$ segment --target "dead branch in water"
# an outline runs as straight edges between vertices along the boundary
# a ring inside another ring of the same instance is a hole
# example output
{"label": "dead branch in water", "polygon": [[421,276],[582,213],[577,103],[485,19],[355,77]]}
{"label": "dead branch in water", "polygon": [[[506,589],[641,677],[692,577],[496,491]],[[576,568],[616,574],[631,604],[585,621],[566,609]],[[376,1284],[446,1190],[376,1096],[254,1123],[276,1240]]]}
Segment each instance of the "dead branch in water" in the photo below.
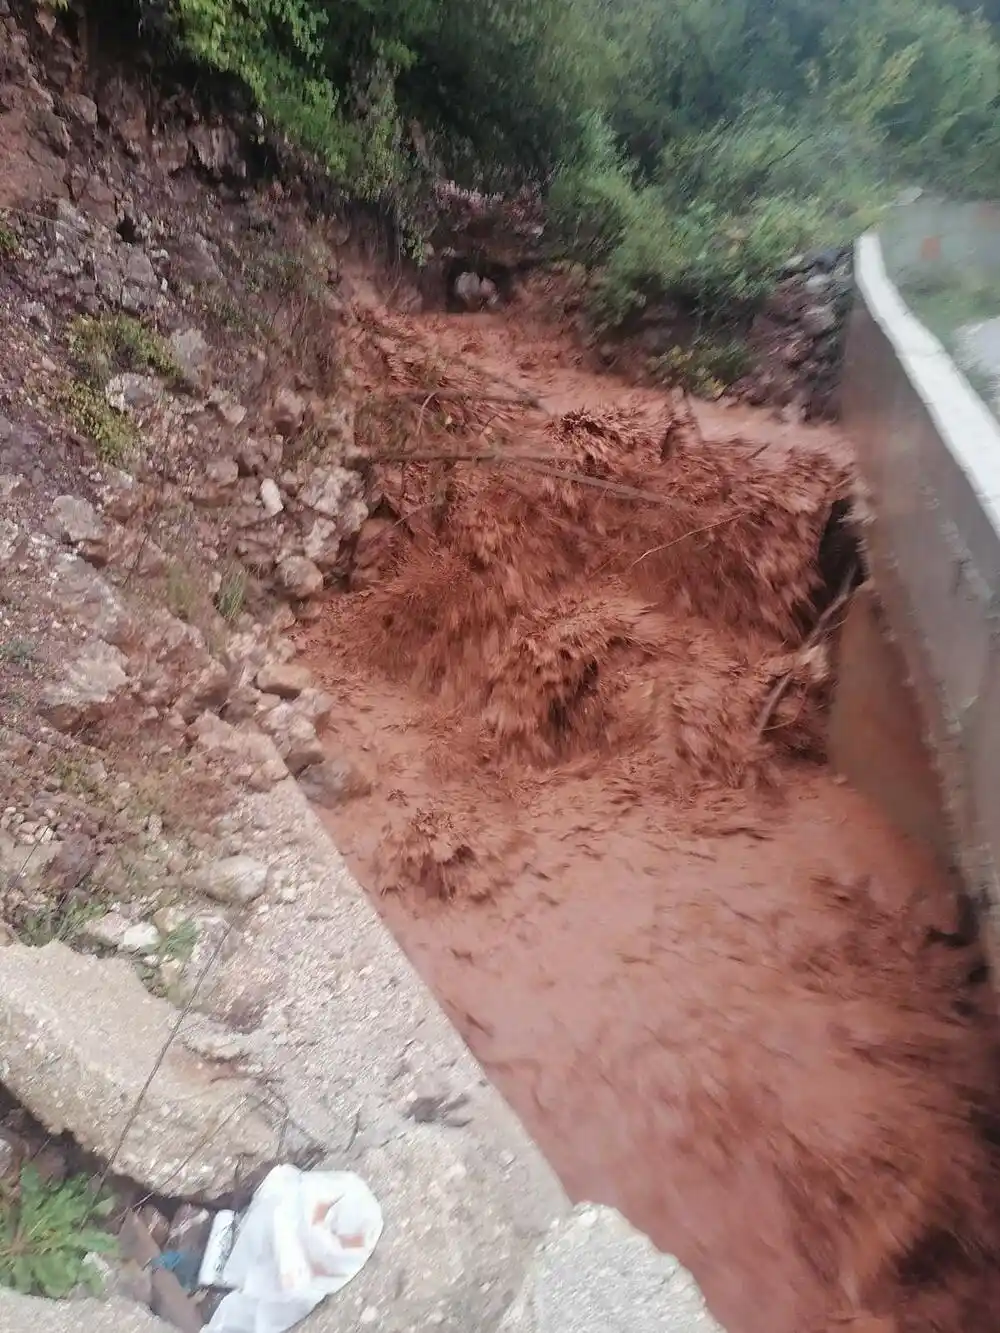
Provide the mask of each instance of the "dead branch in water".
{"label": "dead branch in water", "polygon": [[826,632],[837,613],[850,599],[858,565],[852,564],[846,575],[836,596],[823,612],[796,653],[794,663],[778,680],[769,693],[759,714],[755,728],[755,740],[760,740],[776,708],[790,685],[795,673],[802,664],[806,656]]}
{"label": "dead branch in water", "polygon": [[468,464],[507,467],[518,467],[539,474],[601,490],[617,497],[645,503],[666,505],[677,503],[672,497],[609,481],[572,470],[564,470],[556,466],[562,455],[552,453],[530,454],[513,454],[495,450],[466,454],[439,451],[387,453],[372,455],[369,460],[372,464],[422,462],[464,463]]}
{"label": "dead branch in water", "polygon": [[650,548],[644,552],[627,566],[624,572],[628,573],[644,560],[653,555],[661,553],[695,536],[708,532],[733,521],[749,512],[742,508],[713,522],[691,530],[684,533],[669,542]]}
{"label": "dead branch in water", "polygon": [[[540,399],[535,395],[524,393],[505,394],[485,392],[478,389],[438,388],[425,395],[428,401],[435,398],[442,402],[471,402],[540,408],[542,404]],[[384,394],[385,398],[415,400],[423,398],[425,393],[424,389],[401,389]]]}
{"label": "dead branch in water", "polygon": [[486,463],[557,462],[564,456],[553,452],[524,453],[516,454],[494,448],[470,453],[458,453],[443,451],[426,451],[398,452],[372,455],[369,461],[373,463],[399,463],[422,462],[468,463],[477,464]]}

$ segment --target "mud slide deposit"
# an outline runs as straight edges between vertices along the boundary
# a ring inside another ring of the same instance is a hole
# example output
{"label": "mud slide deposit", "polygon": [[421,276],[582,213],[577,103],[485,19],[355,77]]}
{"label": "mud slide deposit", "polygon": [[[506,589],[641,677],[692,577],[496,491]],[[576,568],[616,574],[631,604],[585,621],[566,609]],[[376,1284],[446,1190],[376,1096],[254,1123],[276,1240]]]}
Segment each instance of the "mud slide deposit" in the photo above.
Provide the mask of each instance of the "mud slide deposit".
{"label": "mud slide deposit", "polygon": [[824,713],[831,687],[831,636],[849,567],[820,569],[818,554],[832,505],[845,491],[844,447],[824,434],[706,407],[696,421],[663,396],[586,374],[566,343],[520,314],[518,325],[501,315],[371,321],[367,431],[386,501],[361,535],[351,584],[302,635],[302,650],[338,701],[330,744],[348,784],[328,820],[339,845],[481,1061],[575,1195],[614,1204],[694,1271],[728,1333],[794,1333],[840,1327],[987,1333],[1000,1310],[1000,1168],[996,1046],[987,980],[977,947],[949,933],[956,904],[938,868],[890,830],[824,763]]}

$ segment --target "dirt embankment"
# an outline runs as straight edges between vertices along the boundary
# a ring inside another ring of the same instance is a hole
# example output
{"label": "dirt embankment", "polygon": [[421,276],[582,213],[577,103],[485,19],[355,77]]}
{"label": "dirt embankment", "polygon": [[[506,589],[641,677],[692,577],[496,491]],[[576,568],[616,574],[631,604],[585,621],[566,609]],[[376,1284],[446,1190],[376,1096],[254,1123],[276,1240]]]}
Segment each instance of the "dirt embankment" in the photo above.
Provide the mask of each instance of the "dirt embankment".
{"label": "dirt embankment", "polygon": [[831,639],[809,630],[849,569],[825,586],[816,562],[825,523],[845,484],[844,449],[834,438],[712,408],[693,419],[664,397],[584,373],[567,341],[534,323],[525,307],[515,315],[371,322],[367,434],[384,501],[359,538],[352,591],[333,597],[299,644],[336,698],[334,741],[372,790],[329,813],[338,842],[480,1058],[551,1158],[572,1193],[616,1204],[693,1269],[729,1333],[800,1333],[846,1321],[910,1330],[988,1329],[1000,1290],[1000,1193],[992,1003],[976,945],[946,946],[932,930],[955,909],[951,885],[826,768],[823,743]]}

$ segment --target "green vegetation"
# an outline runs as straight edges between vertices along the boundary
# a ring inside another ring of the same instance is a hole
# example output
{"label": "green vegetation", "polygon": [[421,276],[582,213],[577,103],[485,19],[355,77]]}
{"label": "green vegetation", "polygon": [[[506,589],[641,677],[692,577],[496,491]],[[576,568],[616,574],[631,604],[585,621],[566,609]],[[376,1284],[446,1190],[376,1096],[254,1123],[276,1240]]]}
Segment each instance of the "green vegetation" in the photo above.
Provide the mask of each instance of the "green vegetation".
{"label": "green vegetation", "polygon": [[221,583],[215,597],[215,606],[222,618],[229,624],[234,624],[242,613],[245,606],[248,582],[248,573],[240,563],[233,561],[224,570]]}
{"label": "green vegetation", "polygon": [[21,668],[29,667],[36,660],[37,650],[36,644],[31,640],[19,638],[0,642],[0,662]]}
{"label": "green vegetation", "polygon": [[968,349],[959,335],[963,326],[1000,318],[1000,288],[995,279],[961,271],[938,271],[933,273],[902,275],[899,285],[908,305],[923,323],[944,345],[971,385],[994,412],[998,411],[997,386],[998,376],[987,373],[983,367],[970,361]]}
{"label": "green vegetation", "polygon": [[174,386],[183,384],[182,372],[161,335],[125,313],[92,318],[81,316],[73,320],[68,331],[68,345],[76,376],[62,391],[63,406],[76,428],[92,440],[102,461],[117,466],[125,464],[139,443],[139,433],[131,417],[108,402],[105,390],[113,375],[124,372],[154,372]]}
{"label": "green vegetation", "polygon": [[746,373],[749,368],[749,355],[745,344],[739,339],[700,333],[685,346],[675,345],[668,352],[652,361],[649,370],[654,378],[679,387],[699,397],[710,399],[718,398],[727,387]]}
{"label": "green vegetation", "polygon": [[909,306],[934,335],[949,345],[956,331],[963,325],[1000,317],[1000,284],[993,278],[982,278],[964,272],[950,271],[899,277],[899,287]]}
{"label": "green vegetation", "polygon": [[103,388],[114,374],[128,371],[137,372],[152,371],[172,383],[179,384],[183,382],[182,372],[164,340],[138,320],[124,313],[93,318],[81,316],[72,321],[69,331],[69,347],[80,377],[96,388]]}
{"label": "green vegetation", "polygon": [[89,923],[101,915],[104,910],[99,903],[70,896],[50,901],[25,915],[18,924],[18,934],[22,941],[31,947],[42,947],[54,941],[69,945],[73,943]]}
{"label": "green vegetation", "polygon": [[16,232],[4,222],[0,215],[0,261],[7,259],[14,259],[20,255],[20,243]]}
{"label": "green vegetation", "polygon": [[318,157],[342,190],[387,208],[413,252],[420,253],[432,214],[427,186],[440,173],[468,186],[509,190],[527,185],[548,195],[554,250],[593,269],[592,314],[599,325],[618,327],[652,301],[668,296],[707,331],[753,308],[772,285],[779,265],[798,249],[847,242],[905,184],[987,195],[1000,193],[1000,40],[984,18],[943,0],[479,0],[135,0],[147,25],[157,23],[187,55],[244,83],[269,123]]}
{"label": "green vegetation", "polygon": [[21,1293],[56,1299],[68,1297],[78,1286],[97,1294],[101,1285],[98,1273],[86,1256],[114,1251],[117,1242],[102,1226],[113,1210],[113,1200],[102,1197],[85,1177],[74,1177],[62,1182],[45,1182],[32,1166],[25,1165],[16,1181],[0,1180],[0,1282]]}
{"label": "green vegetation", "polygon": [[134,423],[128,416],[108,403],[102,390],[81,379],[76,379],[64,386],[61,397],[63,407],[77,429],[93,441],[100,459],[107,464],[118,466],[125,464],[138,445],[139,435]]}
{"label": "green vegetation", "polygon": [[185,919],[172,929],[162,941],[158,952],[161,961],[170,960],[187,964],[193,953],[198,941],[198,928],[196,922],[190,919]]}

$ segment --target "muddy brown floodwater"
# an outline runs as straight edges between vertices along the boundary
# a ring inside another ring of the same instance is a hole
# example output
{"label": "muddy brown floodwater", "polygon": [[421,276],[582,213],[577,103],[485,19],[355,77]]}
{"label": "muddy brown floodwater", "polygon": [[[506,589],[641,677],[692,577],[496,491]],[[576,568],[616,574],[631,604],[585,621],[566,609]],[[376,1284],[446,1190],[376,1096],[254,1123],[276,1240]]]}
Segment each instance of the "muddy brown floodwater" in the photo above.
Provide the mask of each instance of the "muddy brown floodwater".
{"label": "muddy brown floodwater", "polygon": [[[856,1319],[857,1327],[971,1333],[995,1329],[1000,1302],[1000,1123],[991,989],[976,945],[941,938],[955,900],[939,868],[834,776],[823,757],[824,713],[831,687],[828,643],[800,650],[823,596],[815,557],[832,502],[844,491],[846,452],[833,435],[707,407],[692,423],[663,396],[586,374],[567,341],[524,318],[384,318],[373,329],[372,393],[408,417],[374,414],[372,440],[403,440],[414,462],[383,461],[386,505],[361,536],[355,590],[334,596],[299,645],[336,700],[330,750],[371,776],[372,791],[326,813],[334,838],[448,1013],[561,1176],[569,1193],[614,1205],[693,1270],[727,1333],[809,1333]],[[495,450],[520,461],[451,466],[439,454]],[[540,402],[503,401],[512,386]]]}

